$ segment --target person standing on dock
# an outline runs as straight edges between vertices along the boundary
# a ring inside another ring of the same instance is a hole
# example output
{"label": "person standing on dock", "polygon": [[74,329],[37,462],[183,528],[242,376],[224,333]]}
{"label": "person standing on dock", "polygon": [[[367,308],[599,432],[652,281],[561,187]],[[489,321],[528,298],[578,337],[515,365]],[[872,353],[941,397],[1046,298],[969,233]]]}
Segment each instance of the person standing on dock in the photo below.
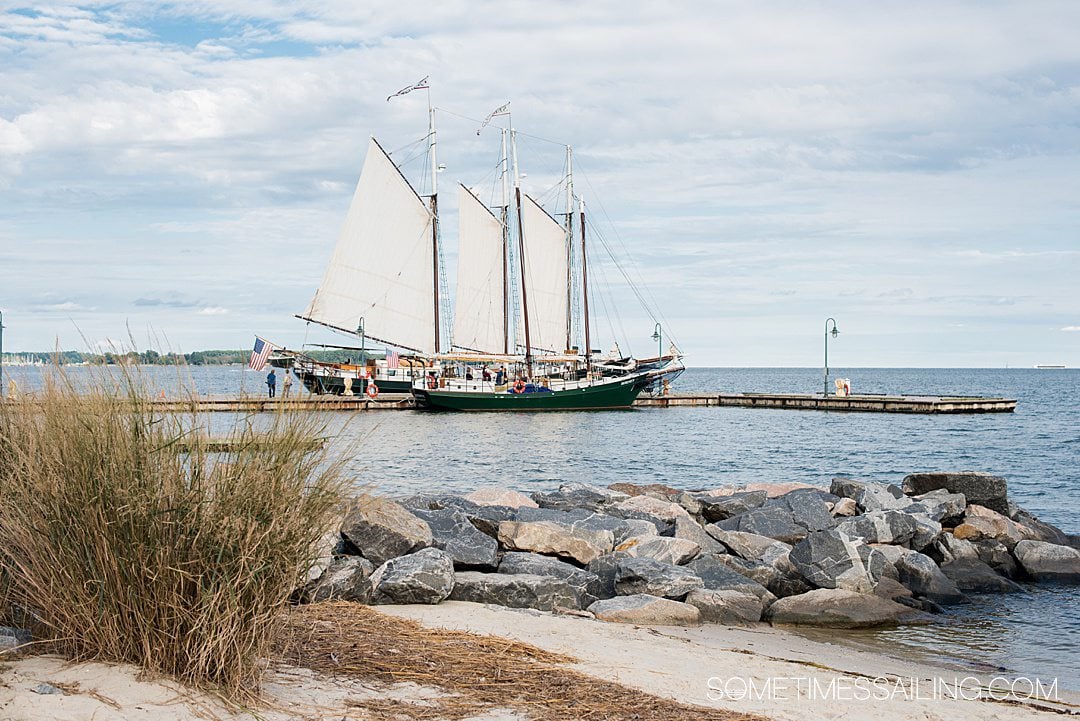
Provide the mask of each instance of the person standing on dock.
{"label": "person standing on dock", "polygon": [[287,398],[289,397],[292,384],[292,378],[291,374],[287,371],[283,381],[283,398]]}
{"label": "person standing on dock", "polygon": [[271,369],[266,378],[266,384],[268,388],[268,397],[272,399],[276,396],[276,377],[275,370]]}

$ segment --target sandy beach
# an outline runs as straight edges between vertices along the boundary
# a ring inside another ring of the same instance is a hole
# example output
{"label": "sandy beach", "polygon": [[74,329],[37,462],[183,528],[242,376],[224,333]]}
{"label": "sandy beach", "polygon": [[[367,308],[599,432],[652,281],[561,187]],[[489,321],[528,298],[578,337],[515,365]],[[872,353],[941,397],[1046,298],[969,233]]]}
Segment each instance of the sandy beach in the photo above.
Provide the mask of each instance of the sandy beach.
{"label": "sandy beach", "polygon": [[[515,640],[578,659],[572,668],[585,674],[690,705],[782,720],[846,719],[975,721],[985,719],[1047,719],[1080,712],[1080,692],[1060,688],[1048,689],[1056,701],[976,699],[978,685],[992,679],[965,669],[932,666],[809,639],[789,631],[765,626],[738,628],[712,625],[692,627],[646,627],[604,623],[589,619],[451,601],[435,606],[383,606],[380,612],[415,620],[428,627],[467,631]],[[420,705],[445,693],[441,689],[409,683],[386,685],[317,674],[307,669],[275,664],[265,676],[263,707],[247,710],[230,707],[215,696],[186,689],[170,681],[150,678],[133,667],[96,663],[70,663],[52,656],[29,656],[0,664],[0,718],[5,721],[166,720],[220,719],[224,721],[379,718],[363,707],[373,699],[393,699]],[[509,709],[496,709],[474,718],[489,721],[527,718]],[[962,683],[961,698],[943,697],[954,683]]]}

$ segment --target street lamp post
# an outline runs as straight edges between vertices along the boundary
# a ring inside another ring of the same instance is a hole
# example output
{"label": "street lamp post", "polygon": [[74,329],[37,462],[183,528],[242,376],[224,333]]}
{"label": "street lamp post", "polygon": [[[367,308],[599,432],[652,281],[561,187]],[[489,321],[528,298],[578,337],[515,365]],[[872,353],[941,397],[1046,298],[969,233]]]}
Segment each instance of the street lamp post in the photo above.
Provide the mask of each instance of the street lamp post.
{"label": "street lamp post", "polygon": [[829,396],[829,374],[828,351],[828,344],[830,331],[829,324],[831,321],[832,325],[831,333],[834,339],[839,333],[835,319],[830,316],[825,322],[824,347],[824,382],[823,395]]}
{"label": "street lamp post", "polygon": [[662,329],[661,324],[657,322],[654,328],[654,332],[652,335],[652,339],[658,342],[658,358],[662,358]]}
{"label": "street lamp post", "polygon": [[360,365],[364,366],[366,361],[365,344],[365,335],[364,318],[360,316],[358,324],[357,332],[361,339],[361,348]]}

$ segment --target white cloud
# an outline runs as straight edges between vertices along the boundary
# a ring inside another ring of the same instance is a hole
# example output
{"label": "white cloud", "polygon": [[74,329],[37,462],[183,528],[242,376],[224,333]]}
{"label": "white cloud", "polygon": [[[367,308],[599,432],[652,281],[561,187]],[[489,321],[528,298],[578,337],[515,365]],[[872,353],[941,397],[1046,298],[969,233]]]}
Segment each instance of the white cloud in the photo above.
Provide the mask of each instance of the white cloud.
{"label": "white cloud", "polygon": [[1080,332],[1080,326],[1066,326],[1060,329],[1065,332]]}
{"label": "white cloud", "polygon": [[213,307],[204,307],[198,311],[198,315],[215,316],[225,315],[229,313],[228,308],[212,306]]}

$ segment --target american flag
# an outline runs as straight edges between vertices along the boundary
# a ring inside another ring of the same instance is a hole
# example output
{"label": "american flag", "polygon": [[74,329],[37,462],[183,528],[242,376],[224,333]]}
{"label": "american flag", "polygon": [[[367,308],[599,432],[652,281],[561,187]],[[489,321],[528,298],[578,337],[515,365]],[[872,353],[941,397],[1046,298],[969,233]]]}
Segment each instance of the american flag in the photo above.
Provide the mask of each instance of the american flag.
{"label": "american flag", "polygon": [[400,357],[398,352],[387,349],[385,355],[388,369],[398,369],[400,365]]}
{"label": "american flag", "polygon": [[256,371],[261,371],[265,366],[271,353],[273,352],[274,346],[260,337],[256,336],[254,347],[248,365],[249,368]]}

